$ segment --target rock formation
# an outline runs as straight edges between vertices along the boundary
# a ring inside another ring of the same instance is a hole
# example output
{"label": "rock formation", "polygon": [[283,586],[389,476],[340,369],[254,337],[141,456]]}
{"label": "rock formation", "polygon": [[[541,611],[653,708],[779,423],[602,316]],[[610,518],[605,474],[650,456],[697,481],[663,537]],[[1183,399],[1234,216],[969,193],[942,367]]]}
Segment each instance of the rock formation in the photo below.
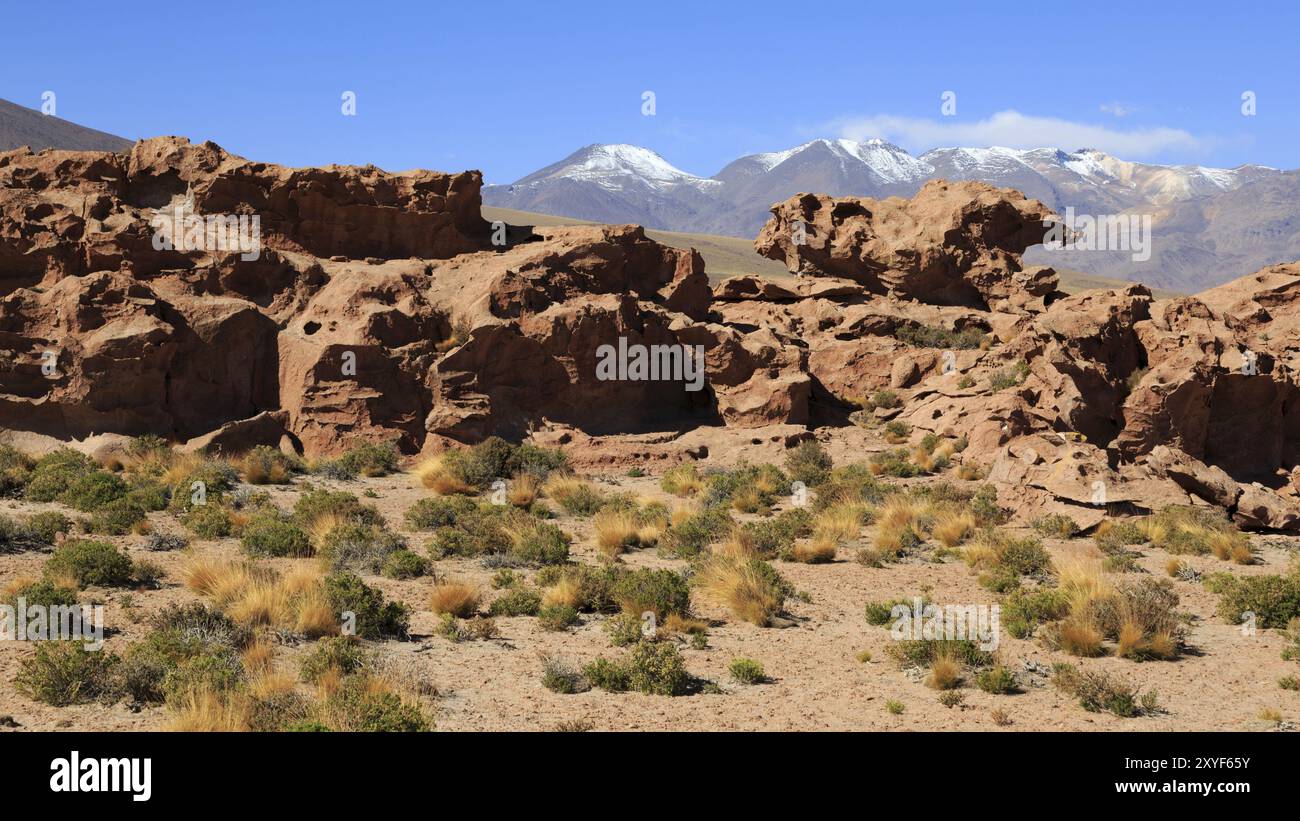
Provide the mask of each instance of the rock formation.
{"label": "rock formation", "polygon": [[[755,246],[799,275],[785,283],[736,276],[711,289],[698,253],[652,242],[638,226],[559,226],[504,234],[480,218],[480,175],[347,167],[292,169],[237,158],[212,144],[157,137],[122,154],[15,150],[0,157],[0,428],[68,440],[151,433],[195,446],[235,451],[265,442],[313,455],[338,452],[359,440],[396,442],[406,454],[497,435],[588,443],[594,461],[662,459],[666,447],[703,455],[710,429],[726,431],[717,441],[790,444],[819,427],[899,419],[915,431],[965,438],[966,450],[1026,513],[1063,512],[1089,527],[1115,505],[1149,509],[1166,503],[1217,504],[1250,528],[1300,529],[1300,400],[1295,359],[1300,348],[1300,264],[1275,266],[1195,297],[1156,301],[1142,285],[1064,296],[1051,269],[1023,267],[1020,254],[1041,239],[1050,215],[1041,203],[979,183],[929,182],[913,200],[837,198],[805,194],[776,205]],[[663,357],[657,379],[609,378],[603,358],[636,350]],[[241,217],[258,227],[256,249],[214,242],[209,220]],[[196,242],[159,243],[160,214],[198,225]],[[858,411],[879,390],[896,393],[899,403]],[[704,371],[691,377],[697,351]]]}

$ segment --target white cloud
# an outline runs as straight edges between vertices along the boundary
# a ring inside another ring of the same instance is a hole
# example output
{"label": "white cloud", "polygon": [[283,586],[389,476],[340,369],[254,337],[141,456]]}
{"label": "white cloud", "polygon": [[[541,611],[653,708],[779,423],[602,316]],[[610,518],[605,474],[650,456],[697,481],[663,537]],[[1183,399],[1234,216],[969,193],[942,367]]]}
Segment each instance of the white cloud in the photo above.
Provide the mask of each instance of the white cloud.
{"label": "white cloud", "polygon": [[879,137],[898,144],[911,151],[922,151],[938,147],[977,147],[1000,146],[1015,148],[1055,147],[1070,151],[1082,148],[1095,148],[1126,159],[1149,157],[1169,150],[1202,151],[1208,147],[1206,141],[1180,129],[1160,127],[1122,131],[1102,125],[1079,123],[1057,118],[1025,115],[1013,110],[1006,110],[980,121],[965,121],[955,118],[940,120],[884,115],[838,121],[835,125],[843,137],[859,141]]}
{"label": "white cloud", "polygon": [[1112,102],[1110,103],[1104,103],[1099,106],[1099,110],[1103,113],[1107,113],[1120,118],[1126,116],[1135,110],[1133,107],[1120,102]]}

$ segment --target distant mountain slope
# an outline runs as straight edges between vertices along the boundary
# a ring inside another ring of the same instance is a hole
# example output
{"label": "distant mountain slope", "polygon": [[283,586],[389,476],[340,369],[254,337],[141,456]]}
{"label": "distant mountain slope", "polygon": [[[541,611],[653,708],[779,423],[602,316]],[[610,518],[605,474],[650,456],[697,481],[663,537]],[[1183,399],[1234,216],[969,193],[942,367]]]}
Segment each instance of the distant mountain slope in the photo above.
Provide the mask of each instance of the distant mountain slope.
{"label": "distant mountain slope", "polygon": [[1295,218],[1300,197],[1300,174],[1248,164],[1230,169],[1133,163],[1090,149],[940,148],[916,157],[888,142],[818,139],[786,150],[741,156],[707,180],[676,168],[651,150],[627,145],[592,145],[509,186],[486,186],[484,204],[604,222],[633,222],[668,231],[752,238],[766,221],[771,204],[801,192],[870,197],[911,196],[929,179],[977,180],[1021,191],[1063,213],[1070,207],[1079,215],[1135,213],[1152,215],[1155,230],[1151,260],[1136,263],[1129,252],[1050,252],[1033,248],[1026,259],[1103,277],[1141,281],[1181,292],[1192,292],[1250,273],[1265,264],[1299,258],[1300,224]]}
{"label": "distant mountain slope", "polygon": [[47,148],[78,150],[121,151],[134,144],[129,140],[67,121],[0,99],[0,151],[12,150],[25,145],[37,151]]}

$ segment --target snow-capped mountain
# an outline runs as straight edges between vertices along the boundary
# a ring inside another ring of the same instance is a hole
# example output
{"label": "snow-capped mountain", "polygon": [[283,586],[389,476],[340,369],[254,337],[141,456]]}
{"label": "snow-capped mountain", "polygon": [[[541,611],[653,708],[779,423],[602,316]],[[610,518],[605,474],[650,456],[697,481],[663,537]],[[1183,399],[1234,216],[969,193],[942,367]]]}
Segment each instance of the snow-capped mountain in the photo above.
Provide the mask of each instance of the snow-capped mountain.
{"label": "snow-capped mountain", "polygon": [[547,182],[562,178],[593,183],[611,191],[620,191],[643,186],[663,190],[682,185],[704,189],[717,184],[713,181],[694,176],[673,166],[657,153],[649,149],[629,144],[593,144],[582,148],[560,161],[518,180],[511,188],[537,187]]}
{"label": "snow-capped mountain", "polygon": [[507,186],[500,185],[486,186],[483,192],[485,204],[613,223],[638,223],[653,227],[688,225],[699,219],[715,201],[715,192],[722,183],[692,175],[673,166],[653,150],[627,144],[593,144],[584,147],[558,162],[530,174]]}
{"label": "snow-capped mountain", "polygon": [[973,179],[1019,190],[1060,210],[1067,206],[1089,213],[1108,213],[1146,206],[1162,206],[1199,196],[1208,196],[1234,190],[1247,182],[1279,173],[1274,169],[1250,165],[1229,169],[1208,168],[1197,166],[1165,166],[1128,162],[1093,149],[1083,149],[1070,153],[1050,148],[1022,150],[995,147],[991,148],[942,148],[927,152],[919,158],[934,168],[933,176],[950,179]]}
{"label": "snow-capped mountain", "polygon": [[679,169],[652,150],[630,145],[591,145],[508,186],[485,186],[484,204],[604,222],[634,222],[665,230],[753,237],[768,219],[770,206],[799,192],[868,197],[911,196],[929,179],[977,180],[1018,190],[1062,213],[1069,206],[1078,214],[1110,214],[1139,211],[1153,215],[1158,233],[1163,219],[1169,227],[1167,247],[1157,247],[1160,271],[1151,260],[1139,268],[1129,260],[1097,254],[1050,260],[1035,250],[1030,259],[1116,278],[1141,278],[1151,284],[1178,289],[1221,281],[1256,269],[1238,270],[1237,260],[1284,261],[1300,235],[1300,225],[1282,217],[1277,237],[1253,236],[1251,252],[1219,259],[1226,239],[1216,226],[1240,224],[1242,215],[1234,213],[1253,201],[1286,202],[1285,190],[1300,194],[1300,175],[1251,164],[1229,169],[1185,165],[1167,166],[1126,161],[1093,149],[938,148],[917,156],[883,140],[816,139],[788,149],[741,156],[707,179]]}

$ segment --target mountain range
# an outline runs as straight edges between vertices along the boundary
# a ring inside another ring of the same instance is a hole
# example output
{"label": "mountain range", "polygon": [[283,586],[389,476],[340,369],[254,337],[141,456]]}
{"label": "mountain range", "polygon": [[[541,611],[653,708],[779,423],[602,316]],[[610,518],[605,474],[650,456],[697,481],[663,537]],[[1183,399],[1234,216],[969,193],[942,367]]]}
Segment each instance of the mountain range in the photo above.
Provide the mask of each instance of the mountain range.
{"label": "mountain range", "polygon": [[650,149],[626,144],[592,144],[509,185],[485,186],[484,204],[603,222],[632,222],[663,230],[753,237],[767,220],[771,205],[799,192],[868,197],[911,196],[929,179],[977,180],[1018,190],[1062,213],[1070,207],[1079,215],[1150,214],[1154,225],[1150,259],[1136,262],[1130,252],[1030,249],[1028,261],[1190,293],[1251,272],[1270,263],[1300,259],[1300,174],[1251,164],[1229,169],[1187,165],[1167,166],[1126,161],[1094,149],[938,148],[916,156],[884,140],[817,139],[787,150],[742,156],[706,179],[681,170]]}
{"label": "mountain range", "polygon": [[133,141],[83,126],[4,100],[0,98],[0,152],[27,146],[37,151],[44,149],[122,151],[130,148]]}

